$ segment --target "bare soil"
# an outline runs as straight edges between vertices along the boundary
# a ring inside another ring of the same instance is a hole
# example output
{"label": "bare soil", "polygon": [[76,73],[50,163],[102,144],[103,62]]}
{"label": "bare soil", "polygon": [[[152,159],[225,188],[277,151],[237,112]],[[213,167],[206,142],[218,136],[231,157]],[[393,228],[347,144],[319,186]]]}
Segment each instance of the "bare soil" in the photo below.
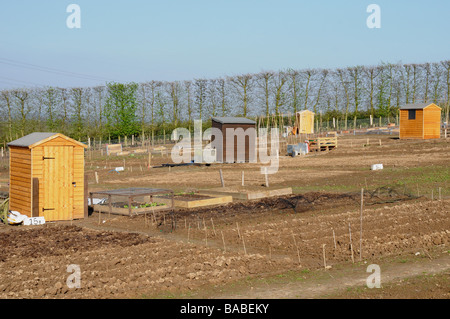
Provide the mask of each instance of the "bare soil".
{"label": "bare soil", "polygon": [[[450,156],[450,144],[443,139],[432,141],[405,141],[384,137],[362,136],[339,137],[338,149],[302,157],[280,157],[279,172],[270,176],[270,188],[292,187],[295,194],[252,201],[234,201],[228,204],[194,209],[178,209],[172,214],[163,212],[132,217],[93,213],[88,219],[46,224],[42,226],[6,226],[0,223],[0,298],[143,298],[166,297],[219,298],[223,297],[302,298],[392,298],[404,296],[412,298],[448,298],[448,257],[450,237],[450,169],[448,163]],[[227,187],[240,187],[242,170],[249,189],[261,187],[264,181],[259,164],[247,164],[145,168],[146,155],[126,158],[126,171],[118,174],[109,172],[111,167],[123,166],[123,157],[106,158],[94,155],[86,163],[86,171],[90,175],[89,190],[99,190],[132,187],[170,188],[176,192],[187,192],[220,187],[219,168],[223,170]],[[382,291],[365,290],[363,282],[367,276],[365,269],[371,263],[380,263],[387,274]],[[73,263],[81,268],[81,288],[67,288],[66,281],[70,274],[66,268]],[[3,168],[0,172],[0,190],[7,190],[8,171]],[[164,157],[154,157],[151,164],[156,166],[171,161]],[[384,164],[382,171],[370,171],[370,164]],[[361,224],[361,188],[365,189]],[[99,183],[95,183],[94,172],[99,174]],[[428,269],[429,277],[422,277],[424,269]],[[413,293],[411,283],[420,287]]]}

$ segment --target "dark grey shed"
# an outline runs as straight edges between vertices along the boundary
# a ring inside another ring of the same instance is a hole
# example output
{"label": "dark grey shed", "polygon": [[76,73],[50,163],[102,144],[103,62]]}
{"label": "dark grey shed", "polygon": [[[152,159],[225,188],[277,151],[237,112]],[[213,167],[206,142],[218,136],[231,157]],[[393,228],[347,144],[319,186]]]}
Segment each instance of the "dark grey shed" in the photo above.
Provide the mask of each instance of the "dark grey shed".
{"label": "dark grey shed", "polygon": [[[242,117],[212,117],[212,127],[220,131],[222,136],[219,138],[213,135],[211,146],[216,149],[216,161],[221,162],[235,163],[238,162],[251,162],[256,160],[256,122],[252,120]],[[227,133],[230,134],[227,139]],[[243,135],[239,134],[240,131]]]}

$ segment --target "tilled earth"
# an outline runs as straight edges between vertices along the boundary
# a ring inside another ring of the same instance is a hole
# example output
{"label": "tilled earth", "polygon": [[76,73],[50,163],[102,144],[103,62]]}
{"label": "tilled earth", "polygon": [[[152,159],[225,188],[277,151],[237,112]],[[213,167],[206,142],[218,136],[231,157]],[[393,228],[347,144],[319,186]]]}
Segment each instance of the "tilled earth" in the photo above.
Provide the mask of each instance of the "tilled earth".
{"label": "tilled earth", "polygon": [[[231,253],[219,253],[214,249],[131,233],[122,233],[88,230],[75,226],[52,225],[30,230],[13,230],[0,233],[0,241],[2,245],[0,285],[0,298],[118,298],[142,296],[146,294],[156,294],[162,291],[173,292],[198,288],[206,284],[221,284],[251,274],[270,272],[281,268],[287,269],[293,266],[290,261],[270,261],[263,255],[254,254],[245,256]],[[69,265],[78,265],[81,271],[81,288],[71,288],[65,283],[73,272],[67,270]]]}
{"label": "tilled earth", "polygon": [[[334,269],[361,261],[371,263],[386,257],[406,259],[419,253],[426,258],[435,250],[448,253],[450,240],[449,175],[448,161],[450,148],[449,140],[423,141],[404,141],[387,137],[346,136],[340,139],[337,150],[304,157],[280,157],[279,173],[270,176],[271,187],[292,187],[298,194],[189,210],[177,210],[174,215],[162,214],[129,217],[95,213],[86,220],[25,227],[0,226],[0,298],[120,298],[153,297],[168,294],[188,294],[199,290],[225,286],[252,277],[272,276],[290,271],[309,271],[330,266]],[[109,172],[116,166],[124,166],[124,158],[94,158],[86,162],[90,191],[126,187],[165,187],[180,191],[220,187],[219,168],[223,169],[226,185],[233,187],[241,184],[241,174],[245,169],[245,183],[250,187],[260,187],[264,180],[259,164],[218,165],[206,167],[145,168],[146,156],[126,157],[127,170],[119,174]],[[68,288],[67,281],[73,273],[67,269],[71,265],[79,265],[81,272],[81,288]],[[361,234],[360,195],[358,191],[363,187],[373,189],[365,194]],[[0,168],[0,190],[7,190],[8,170]],[[169,157],[154,157],[152,166],[168,163]],[[382,162],[385,170],[372,172],[369,165]],[[396,185],[402,189],[390,189],[384,185]],[[97,184],[94,177],[96,171],[101,181]],[[172,229],[172,221],[176,221],[176,229]],[[436,200],[442,194],[442,201]]]}
{"label": "tilled earth", "polygon": [[[283,204],[290,198],[257,201],[241,204],[248,208],[248,213],[237,216],[231,213],[220,218],[223,207],[205,209],[198,214],[178,211],[178,229],[161,233],[162,223],[154,223],[142,216],[131,218],[102,216],[101,223],[93,216],[77,225],[51,224],[33,227],[0,227],[0,243],[2,247],[0,254],[0,298],[118,298],[156,296],[166,293],[185,293],[193,290],[222,285],[252,276],[261,276],[295,270],[324,268],[323,251],[324,246],[327,265],[350,264],[352,260],[351,246],[354,260],[359,260],[360,212],[353,199],[346,196],[334,198],[329,195],[320,196],[316,193],[304,196],[302,200],[316,203],[313,210],[296,212]],[[362,259],[372,261],[387,256],[393,256],[418,252],[425,253],[430,249],[438,247],[447,250],[450,239],[449,200],[406,202],[388,206],[365,208],[363,212]],[[67,281],[71,274],[67,267],[71,265],[79,265],[81,272],[81,288],[69,288]],[[240,204],[236,203],[227,212],[235,210]],[[349,224],[351,225],[352,241],[350,246]],[[347,207],[349,211],[342,211],[342,207]],[[277,210],[272,205],[280,205]],[[337,206],[334,210],[331,203]]]}

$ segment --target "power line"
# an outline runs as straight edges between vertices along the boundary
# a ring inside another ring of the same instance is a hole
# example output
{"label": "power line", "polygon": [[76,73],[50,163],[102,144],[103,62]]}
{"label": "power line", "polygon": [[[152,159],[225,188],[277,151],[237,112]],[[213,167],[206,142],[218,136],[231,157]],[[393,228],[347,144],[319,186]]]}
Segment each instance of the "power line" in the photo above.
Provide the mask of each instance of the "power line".
{"label": "power line", "polygon": [[[4,79],[4,80],[16,82],[21,83],[28,85],[34,85],[39,86],[41,85],[33,82],[18,80],[2,76],[0,76],[0,78]],[[2,82],[4,82],[3,80]]]}
{"label": "power line", "polygon": [[[13,87],[14,88],[26,88],[30,86],[28,85],[22,84],[10,82],[8,81],[0,80],[0,83],[7,84]],[[0,88],[0,91],[6,89],[4,90],[9,90],[6,88]]]}
{"label": "power line", "polygon": [[51,68],[37,65],[13,60],[10,59],[0,58],[0,63],[11,66],[16,67],[34,70],[38,71],[43,72],[51,73],[64,76],[73,77],[90,80],[97,81],[110,81],[110,79],[105,78],[101,77],[84,74],[61,70],[62,69]]}

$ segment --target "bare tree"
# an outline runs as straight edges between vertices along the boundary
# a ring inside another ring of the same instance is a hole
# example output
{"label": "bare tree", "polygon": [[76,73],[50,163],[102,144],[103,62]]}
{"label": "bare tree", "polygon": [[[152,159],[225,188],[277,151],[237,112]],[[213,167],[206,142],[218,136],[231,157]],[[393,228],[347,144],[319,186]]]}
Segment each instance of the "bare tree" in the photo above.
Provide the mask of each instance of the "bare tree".
{"label": "bare tree", "polygon": [[155,102],[156,112],[158,116],[158,123],[163,129],[165,133],[166,123],[166,112],[167,114],[166,107],[167,101],[161,90],[157,90],[155,96]]}
{"label": "bare tree", "polygon": [[408,104],[410,99],[411,92],[410,85],[410,79],[413,68],[414,67],[410,64],[404,64],[403,67],[405,76],[403,79],[403,84],[405,92],[405,103]]}
{"label": "bare tree", "polygon": [[206,95],[209,114],[214,117],[217,116],[217,110],[220,102],[220,98],[218,93],[217,80],[213,79],[212,79],[208,81],[208,82]]}
{"label": "bare tree", "polygon": [[228,104],[226,80],[222,78],[221,78],[217,80],[218,89],[217,87],[220,101],[220,105],[222,116],[226,116],[226,115],[228,111]]}
{"label": "bare tree", "polygon": [[175,128],[178,124],[178,122],[180,107],[180,101],[179,103],[180,95],[180,91],[181,89],[179,81],[175,81],[173,82],[166,83],[166,88],[172,107],[172,123]]}
{"label": "bare tree", "polygon": [[251,74],[243,74],[245,75],[240,75],[228,78],[238,96],[238,103],[240,108],[240,112],[239,112],[242,116],[246,117],[248,113],[248,108],[250,100],[250,94],[253,87],[254,81],[254,76]]}
{"label": "bare tree", "polygon": [[348,72],[345,71],[347,70],[341,69],[337,69],[337,75],[338,75],[341,86],[343,88],[345,95],[345,102],[346,100],[345,109],[345,113],[344,118],[345,124],[345,129],[347,129],[348,113],[349,113],[350,99],[349,86],[350,82],[348,76]]}
{"label": "bare tree", "polygon": [[374,102],[375,82],[376,79],[381,72],[381,68],[379,67],[370,66],[363,69],[368,81],[367,85],[368,85],[367,91],[369,92],[369,110],[371,115],[374,116],[375,112]]}
{"label": "bare tree", "polygon": [[19,124],[19,128],[22,136],[24,136],[25,135],[26,121],[28,115],[31,109],[28,103],[29,94],[27,90],[23,89],[12,90],[12,94],[16,100],[18,113],[19,113],[19,120],[20,118]]}
{"label": "bare tree", "polygon": [[70,93],[72,102],[72,106],[73,126],[74,134],[79,141],[84,136],[85,120],[84,108],[85,102],[85,96],[88,88],[70,88]]}
{"label": "bare tree", "polygon": [[425,78],[424,94],[423,102],[426,103],[428,102],[428,97],[430,81],[431,73],[431,67],[430,63],[426,63],[422,65],[422,68],[425,74]]}
{"label": "bare tree", "polygon": [[269,116],[270,112],[270,94],[272,82],[274,76],[274,72],[270,71],[264,71],[260,73],[255,77],[258,86],[262,91],[262,93],[260,97],[264,106],[264,111],[266,116]]}
{"label": "bare tree", "polygon": [[445,76],[446,90],[445,116],[446,122],[449,123],[450,103],[450,60],[446,60],[448,61],[442,61],[441,63],[444,69]]}
{"label": "bare tree", "polygon": [[47,127],[50,132],[54,131],[59,127],[57,122],[58,118],[57,110],[58,102],[57,89],[53,87],[48,87],[43,91],[44,97],[44,105],[46,106],[47,120]]}
{"label": "bare tree", "polygon": [[7,121],[8,127],[9,138],[10,142],[13,138],[12,135],[12,111],[13,109],[11,97],[11,92],[7,90],[4,90],[3,92],[2,90],[0,96],[4,102],[6,106],[8,122]]}
{"label": "bare tree", "polygon": [[314,101],[313,108],[313,112],[316,113],[317,113],[319,104],[320,103],[320,99],[322,96],[322,91],[325,85],[329,72],[328,70],[322,70],[320,73],[320,77],[318,80],[318,88],[316,93],[316,97]]}
{"label": "bare tree", "polygon": [[194,80],[195,94],[195,101],[197,108],[198,113],[199,115],[199,119],[203,119],[203,114],[206,103],[207,82],[207,80],[205,79],[196,79]]}
{"label": "bare tree", "polygon": [[186,94],[186,105],[188,117],[188,124],[189,130],[191,129],[193,112],[193,100],[192,95],[193,97],[192,86],[192,82],[190,81],[185,81],[183,82],[184,86],[184,90]]}
{"label": "bare tree", "polygon": [[432,66],[432,73],[431,82],[433,98],[433,103],[438,104],[442,96],[442,77],[443,73],[442,64],[440,63],[433,63]]}
{"label": "bare tree", "polygon": [[417,86],[418,78],[419,68],[417,64],[412,64],[413,79],[412,92],[412,102],[415,103],[416,103],[417,90]]}
{"label": "bare tree", "polygon": [[278,115],[277,116],[281,113],[280,110],[286,103],[287,100],[286,95],[286,90],[288,86],[288,78],[286,73],[281,71],[274,76],[273,92],[274,90],[274,107],[275,115]]}
{"label": "bare tree", "polygon": [[311,79],[315,72],[315,70],[310,69],[306,69],[308,70],[305,70],[301,73],[304,79],[305,79],[304,96],[305,101],[304,102],[304,109],[307,110],[308,108],[308,103],[310,87]]}
{"label": "bare tree", "polygon": [[355,67],[351,67],[347,69],[352,82],[353,98],[355,117],[354,115],[355,124],[356,126],[356,122],[357,112],[358,112],[361,98],[361,73],[363,72],[363,68],[361,66],[357,66]]}
{"label": "bare tree", "polygon": [[96,129],[98,133],[98,135],[102,136],[103,132],[103,120],[104,104],[106,92],[106,90],[105,86],[98,86],[93,88],[93,109],[95,118],[95,122],[94,124]]}
{"label": "bare tree", "polygon": [[387,110],[387,116],[389,122],[390,120],[391,111],[392,103],[392,97],[394,89],[395,81],[394,73],[396,66],[395,64],[388,63],[386,66],[388,71],[389,85],[389,93],[387,101],[388,101],[387,104],[388,109]]}
{"label": "bare tree", "polygon": [[66,88],[58,88],[60,97],[62,110],[61,119],[61,123],[60,127],[63,133],[67,135],[67,125],[69,113],[68,106],[69,102],[69,98],[68,93]]}

